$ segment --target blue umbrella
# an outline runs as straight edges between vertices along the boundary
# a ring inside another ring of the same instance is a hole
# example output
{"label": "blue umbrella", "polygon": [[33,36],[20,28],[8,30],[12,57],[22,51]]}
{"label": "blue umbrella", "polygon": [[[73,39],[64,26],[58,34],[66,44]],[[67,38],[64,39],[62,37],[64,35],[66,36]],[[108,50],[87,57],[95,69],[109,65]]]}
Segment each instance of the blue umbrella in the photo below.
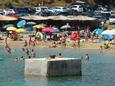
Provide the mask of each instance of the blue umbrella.
{"label": "blue umbrella", "polygon": [[96,29],[92,32],[99,36],[99,34],[100,36],[103,31],[103,29],[98,28]]}
{"label": "blue umbrella", "polygon": [[59,33],[61,31],[57,28],[53,28],[53,30],[51,32],[54,34]]}
{"label": "blue umbrella", "polygon": [[22,20],[17,23],[17,27],[24,27],[26,25],[26,21],[24,20]]}
{"label": "blue umbrella", "polygon": [[13,27],[15,25],[11,24],[7,24],[2,27],[4,28]]}
{"label": "blue umbrella", "polygon": [[26,23],[29,25],[35,25],[37,23],[33,21],[30,21]]}

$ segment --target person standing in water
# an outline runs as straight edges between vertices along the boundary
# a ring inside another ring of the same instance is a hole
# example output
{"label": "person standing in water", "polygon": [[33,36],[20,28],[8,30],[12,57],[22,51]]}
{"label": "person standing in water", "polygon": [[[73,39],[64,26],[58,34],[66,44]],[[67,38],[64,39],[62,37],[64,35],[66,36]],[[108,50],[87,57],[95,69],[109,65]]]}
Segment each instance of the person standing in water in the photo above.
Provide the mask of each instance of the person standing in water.
{"label": "person standing in water", "polygon": [[35,58],[36,57],[36,53],[35,53],[34,49],[32,49],[31,54],[32,58]]}
{"label": "person standing in water", "polygon": [[100,53],[103,53],[103,46],[101,44],[100,49]]}
{"label": "person standing in water", "polygon": [[88,60],[89,60],[89,55],[87,54],[85,54],[85,59]]}
{"label": "person standing in water", "polygon": [[5,47],[8,53],[11,54],[11,49],[8,44],[7,41],[7,36],[5,39]]}

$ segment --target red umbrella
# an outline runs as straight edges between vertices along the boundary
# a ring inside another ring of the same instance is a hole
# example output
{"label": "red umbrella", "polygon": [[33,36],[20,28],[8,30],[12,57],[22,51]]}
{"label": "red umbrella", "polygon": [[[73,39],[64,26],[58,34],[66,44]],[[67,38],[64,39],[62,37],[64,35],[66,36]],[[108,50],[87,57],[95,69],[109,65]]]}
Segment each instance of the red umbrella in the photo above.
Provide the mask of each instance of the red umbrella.
{"label": "red umbrella", "polygon": [[41,30],[44,32],[52,32],[53,30],[53,28],[51,27],[46,27]]}

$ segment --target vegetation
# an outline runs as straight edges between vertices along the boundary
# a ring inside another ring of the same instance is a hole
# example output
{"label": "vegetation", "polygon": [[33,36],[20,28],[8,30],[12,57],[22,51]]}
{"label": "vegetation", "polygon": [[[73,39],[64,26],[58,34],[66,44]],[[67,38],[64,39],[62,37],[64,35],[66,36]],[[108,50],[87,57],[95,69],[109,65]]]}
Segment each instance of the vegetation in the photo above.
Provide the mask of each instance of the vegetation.
{"label": "vegetation", "polygon": [[[79,0],[0,0],[0,7],[4,7],[2,8],[7,7],[12,4],[14,6],[38,6],[39,4],[52,5],[64,5],[65,6],[73,2],[77,1]],[[111,4],[115,3],[115,0],[81,0],[87,2],[91,4],[99,3],[102,4]]]}

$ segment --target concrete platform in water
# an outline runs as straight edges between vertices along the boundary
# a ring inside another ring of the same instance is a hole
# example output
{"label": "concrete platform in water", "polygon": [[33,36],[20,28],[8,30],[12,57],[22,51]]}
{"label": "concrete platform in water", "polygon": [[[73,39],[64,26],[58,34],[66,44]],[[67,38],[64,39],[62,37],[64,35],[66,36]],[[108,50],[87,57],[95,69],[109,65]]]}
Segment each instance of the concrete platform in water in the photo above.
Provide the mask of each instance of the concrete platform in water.
{"label": "concrete platform in water", "polygon": [[77,58],[55,58],[53,59],[49,58],[51,59],[47,58],[36,58],[32,59],[26,59],[25,62],[25,76],[31,75],[38,76],[48,76],[46,77],[55,76],[64,76],[79,75],[80,77],[81,73],[81,59]]}

